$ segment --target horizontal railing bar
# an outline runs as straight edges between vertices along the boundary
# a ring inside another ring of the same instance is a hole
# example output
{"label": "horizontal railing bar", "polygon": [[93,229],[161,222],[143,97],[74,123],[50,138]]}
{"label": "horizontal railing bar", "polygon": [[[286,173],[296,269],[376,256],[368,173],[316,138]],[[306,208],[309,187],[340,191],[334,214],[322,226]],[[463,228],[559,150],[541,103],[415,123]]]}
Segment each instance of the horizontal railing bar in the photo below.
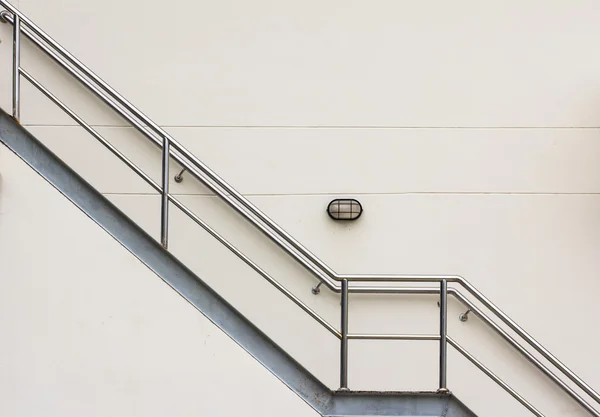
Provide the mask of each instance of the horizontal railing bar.
{"label": "horizontal railing bar", "polygon": [[335,336],[341,339],[341,334],[338,330],[319,315],[307,305],[261,268],[232,244],[201,219],[177,199],[169,194],[169,200],[177,207],[200,226],[213,237],[261,276],[265,279],[319,323]]}
{"label": "horizontal railing bar", "polygon": [[20,70],[21,75],[56,105],[111,152],[116,156],[153,188],[158,192],[162,192],[162,188],[141,169],[101,135],[52,93],[38,82],[34,77],[21,67]]}
{"label": "horizontal railing bar", "polygon": [[349,291],[351,293],[364,294],[415,294],[428,295],[439,294],[440,290],[439,287],[374,287],[370,287],[356,286],[350,288]]}
{"label": "horizontal railing bar", "polygon": [[416,341],[423,340],[431,340],[435,341],[440,339],[440,335],[432,334],[348,334],[348,339],[361,340],[412,340]]}
{"label": "horizontal railing bar", "polygon": [[439,283],[444,280],[448,282],[460,282],[460,277],[448,275],[406,275],[343,275],[348,281],[359,282],[420,282]]}
{"label": "horizontal railing bar", "polygon": [[496,375],[489,369],[451,338],[447,336],[447,342],[452,346],[467,359],[501,387],[521,404],[538,417],[543,417],[545,416],[523,397],[519,394],[505,382]]}

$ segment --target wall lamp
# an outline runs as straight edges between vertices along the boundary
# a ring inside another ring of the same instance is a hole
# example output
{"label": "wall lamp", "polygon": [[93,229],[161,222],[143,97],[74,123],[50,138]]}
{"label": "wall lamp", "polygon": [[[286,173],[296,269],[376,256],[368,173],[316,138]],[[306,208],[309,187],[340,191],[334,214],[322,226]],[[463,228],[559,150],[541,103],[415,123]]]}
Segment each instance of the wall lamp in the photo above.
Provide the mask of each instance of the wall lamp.
{"label": "wall lamp", "polygon": [[335,220],[354,220],[358,219],[361,215],[363,211],[362,205],[355,199],[334,199],[328,204],[327,211],[330,217]]}

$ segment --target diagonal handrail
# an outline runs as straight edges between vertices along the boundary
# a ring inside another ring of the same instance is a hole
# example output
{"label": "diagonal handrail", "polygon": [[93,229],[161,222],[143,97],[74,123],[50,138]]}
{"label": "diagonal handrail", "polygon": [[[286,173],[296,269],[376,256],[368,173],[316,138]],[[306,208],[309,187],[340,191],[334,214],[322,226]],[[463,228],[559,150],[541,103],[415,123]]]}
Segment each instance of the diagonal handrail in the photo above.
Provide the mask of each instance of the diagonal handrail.
{"label": "diagonal handrail", "polygon": [[[272,240],[334,292],[341,293],[347,309],[347,293],[441,293],[442,301],[447,293],[453,295],[490,326],[562,389],[593,415],[600,417],[599,413],[503,330],[455,289],[446,287],[448,282],[458,283],[587,394],[600,404],[600,395],[553,355],[464,278],[456,275],[345,275],[337,273],[285,231],[166,132],[19,11],[4,0],[0,0],[0,4],[13,14],[3,11],[0,16],[5,21],[13,24],[14,44],[13,53],[13,114],[17,119],[19,115],[19,77],[23,76],[130,167],[163,196],[162,240],[165,247],[168,215],[166,202],[171,202],[281,291],[333,334],[342,339],[342,351],[348,339],[366,338],[372,339],[441,340],[444,350],[441,354],[440,375],[440,388],[445,389],[445,305],[441,317],[441,336],[419,335],[353,335],[347,333],[347,311],[345,327],[342,313],[342,333],[338,331],[211,228],[176,199],[168,193],[168,171],[165,167],[170,156]],[[111,145],[21,67],[18,54],[20,34],[24,34],[32,42],[115,111],[156,144],[163,148],[163,180],[162,187],[158,185]],[[350,286],[350,282],[420,282],[441,284],[441,288],[408,288],[396,286],[378,287]],[[455,342],[448,338],[448,342],[456,348]],[[342,369],[346,366],[342,358]],[[522,404],[527,405],[515,396]]]}

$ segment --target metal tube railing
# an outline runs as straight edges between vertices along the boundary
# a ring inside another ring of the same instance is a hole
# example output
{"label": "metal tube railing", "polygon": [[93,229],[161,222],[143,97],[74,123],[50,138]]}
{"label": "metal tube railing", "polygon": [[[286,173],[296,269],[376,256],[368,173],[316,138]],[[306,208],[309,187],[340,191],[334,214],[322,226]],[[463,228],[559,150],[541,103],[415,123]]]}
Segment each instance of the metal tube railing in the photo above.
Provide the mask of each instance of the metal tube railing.
{"label": "metal tube railing", "polygon": [[[513,329],[520,336],[597,402],[600,403],[600,395],[588,385],[572,371],[506,315],[465,280],[458,276],[433,276],[425,278],[413,275],[397,276],[355,276],[348,276],[352,281],[367,280],[379,280],[383,278],[387,281],[408,281],[417,278],[419,282],[439,282],[439,279],[446,279],[450,282],[458,282],[463,286],[496,315]],[[86,86],[114,110],[131,123],[137,129],[159,145],[161,140],[150,134],[145,126],[137,121],[113,103],[87,80],[71,69],[54,53],[46,46],[41,43],[28,32],[26,28],[21,28],[22,32],[43,51],[47,54],[79,81]],[[314,266],[309,264],[304,258],[291,255],[299,262],[335,292],[341,292],[340,288],[325,278],[323,273]],[[400,293],[402,288],[395,287],[377,287],[370,289],[370,293]],[[179,155],[172,152],[172,156],[179,164],[187,166],[185,160]],[[188,166],[189,171],[212,189],[206,180],[201,178],[193,168]],[[239,212],[240,208],[228,198],[223,199]],[[4,14],[3,18],[10,23],[15,22],[10,15]],[[259,230],[271,237],[264,226],[260,225]],[[349,292],[361,292],[361,288],[350,288]],[[275,240],[281,247],[287,250],[280,240]],[[0,0],[0,4],[4,5],[4,0]]]}
{"label": "metal tube railing", "polygon": [[442,280],[440,284],[440,327],[439,350],[439,392],[447,392],[447,340],[447,280]]}
{"label": "metal tube railing", "polygon": [[[408,276],[354,275],[341,275],[337,274],[315,256],[292,239],[293,246],[309,259],[319,265],[324,272],[337,281],[344,279],[351,281],[369,281],[422,282],[437,282],[444,278],[452,282],[458,282],[497,315],[533,347],[590,396],[600,403],[600,395],[588,385],[572,371],[506,315],[465,280],[461,277],[452,276],[419,277],[414,275]],[[189,170],[205,184],[219,195],[242,215],[253,223],[264,233],[271,238],[311,272],[332,289],[339,293],[340,289],[324,277],[322,273],[312,265],[308,264],[305,259],[290,252],[287,246],[261,225],[257,224],[251,217],[240,211],[239,207],[226,195],[216,190],[213,185],[198,176],[195,170],[188,166]],[[202,169],[205,173],[222,186],[234,197],[241,197],[243,205],[268,224],[281,232],[281,237],[289,237],[289,235],[275,224],[228,185],[206,167],[182,146],[173,140],[173,146],[198,167]],[[142,117],[145,122],[151,121],[146,116],[106,85],[108,92],[114,93],[119,102]],[[81,69],[97,81],[105,84],[100,78],[69,54],[73,62],[78,63],[77,67]],[[379,292],[395,292],[396,288],[389,288],[381,287]],[[173,156],[180,164],[186,165],[181,158]],[[55,42],[40,30],[40,34],[48,40]],[[157,133],[166,134],[160,127]],[[155,127],[153,123],[149,123],[150,127]],[[4,0],[0,0],[0,4],[4,4]]]}
{"label": "metal tube railing", "polygon": [[[13,25],[13,118],[20,119],[20,75],[22,75],[154,188],[161,193],[161,244],[166,248],[168,244],[168,203],[173,203],[203,228],[337,337],[341,340],[340,386],[347,389],[348,339],[402,340],[440,340],[440,390],[446,390],[447,343],[454,343],[447,335],[447,294],[451,293],[464,301],[464,297],[454,290],[447,287],[447,282],[457,282],[586,393],[600,404],[600,395],[561,362],[462,277],[445,275],[342,275],[335,272],[254,206],[233,188],[151,120],[15,8],[4,0],[0,0],[0,4],[12,12],[13,16],[3,11],[1,17]],[[239,213],[269,237],[297,261],[334,291],[342,293],[341,333],[323,319],[266,273],[169,194],[169,155],[223,199]],[[86,123],[20,67],[20,37],[22,33],[104,102],[162,149],[162,187],[159,186]],[[434,293],[439,290],[432,288],[370,287],[349,287],[350,282],[369,282],[419,282],[440,283],[440,335],[372,335],[348,333],[348,293]],[[541,370],[592,414],[599,415],[593,408],[479,310],[471,309],[481,318],[507,340]],[[73,69],[69,64],[83,73],[85,77]],[[64,63],[58,54],[68,61]]]}
{"label": "metal tube railing", "polygon": [[341,306],[341,335],[342,335],[340,343],[340,390],[348,390],[348,304],[349,300],[348,285],[348,280],[342,281]]}
{"label": "metal tube railing", "polygon": [[21,21],[19,17],[15,15],[13,23],[13,55],[12,78],[12,115],[17,121],[20,120],[20,45],[21,25]]}
{"label": "metal tube railing", "polygon": [[162,181],[161,204],[161,244],[166,250],[168,247],[168,228],[169,188],[169,168],[170,146],[169,140],[166,136],[163,138],[162,159]]}
{"label": "metal tube railing", "polygon": [[399,340],[422,341],[435,341],[440,340],[440,335],[432,334],[348,334],[347,337],[350,340]]}

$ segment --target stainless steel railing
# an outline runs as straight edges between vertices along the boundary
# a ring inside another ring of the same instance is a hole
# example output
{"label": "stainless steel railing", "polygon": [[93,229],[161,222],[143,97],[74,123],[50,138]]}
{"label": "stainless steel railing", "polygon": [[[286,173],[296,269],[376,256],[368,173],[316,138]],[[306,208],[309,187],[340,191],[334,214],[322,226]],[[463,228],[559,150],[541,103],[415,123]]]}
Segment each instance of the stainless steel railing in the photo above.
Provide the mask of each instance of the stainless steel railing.
{"label": "stainless steel railing", "polygon": [[[452,346],[536,416],[543,416],[538,410],[447,335],[447,295],[452,295],[489,326],[539,370],[592,415],[600,417],[600,413],[567,383],[557,375],[456,289],[447,287],[450,282],[458,284],[554,366],[562,374],[600,405],[600,395],[503,312],[465,279],[454,275],[339,275],[250,202],[167,133],[7,1],[0,0],[0,5],[7,9],[0,14],[1,19],[13,25],[13,63],[12,114],[15,119],[20,120],[20,78],[23,77],[94,137],[161,195],[161,244],[168,249],[169,203],[181,210],[212,236],[340,340],[340,389],[348,389],[348,341],[353,339],[384,340],[433,340],[439,342],[439,391],[447,391],[447,345]],[[238,213],[268,237],[334,292],[341,293],[341,323],[339,331],[267,273],[168,192],[170,157],[227,203]],[[146,137],[162,149],[162,173],[160,186],[23,68],[20,62],[21,35],[23,35]],[[440,294],[440,332],[434,335],[351,334],[348,330],[348,293],[407,294]],[[421,282],[438,284],[440,288],[432,287],[424,288],[393,286],[352,286],[353,282]]]}

